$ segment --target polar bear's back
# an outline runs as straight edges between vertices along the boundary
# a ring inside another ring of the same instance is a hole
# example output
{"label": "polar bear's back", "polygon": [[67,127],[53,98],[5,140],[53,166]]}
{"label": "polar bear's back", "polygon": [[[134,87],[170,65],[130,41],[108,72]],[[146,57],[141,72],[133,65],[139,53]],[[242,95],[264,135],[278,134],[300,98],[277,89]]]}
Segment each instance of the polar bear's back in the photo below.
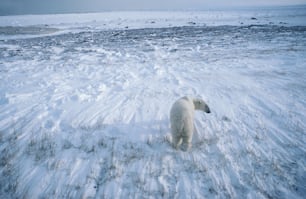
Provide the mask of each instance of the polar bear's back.
{"label": "polar bear's back", "polygon": [[[174,103],[171,109],[170,113],[170,117],[178,118],[179,117],[183,117],[187,116],[186,114],[192,114],[194,112],[194,108],[192,100],[186,97],[182,98],[181,98]],[[188,115],[190,116],[192,115]]]}

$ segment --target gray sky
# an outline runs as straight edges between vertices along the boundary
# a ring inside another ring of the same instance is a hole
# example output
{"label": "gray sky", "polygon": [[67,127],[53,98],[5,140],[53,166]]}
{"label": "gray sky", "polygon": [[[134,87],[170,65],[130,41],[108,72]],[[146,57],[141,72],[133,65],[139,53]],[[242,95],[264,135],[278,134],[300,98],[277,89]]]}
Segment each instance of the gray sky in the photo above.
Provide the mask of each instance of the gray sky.
{"label": "gray sky", "polygon": [[0,0],[0,15],[25,14],[36,14],[59,13],[84,12],[94,12],[116,10],[185,10],[187,9],[192,10],[204,10],[218,7],[251,6],[281,5],[287,5],[306,4],[306,0]]}

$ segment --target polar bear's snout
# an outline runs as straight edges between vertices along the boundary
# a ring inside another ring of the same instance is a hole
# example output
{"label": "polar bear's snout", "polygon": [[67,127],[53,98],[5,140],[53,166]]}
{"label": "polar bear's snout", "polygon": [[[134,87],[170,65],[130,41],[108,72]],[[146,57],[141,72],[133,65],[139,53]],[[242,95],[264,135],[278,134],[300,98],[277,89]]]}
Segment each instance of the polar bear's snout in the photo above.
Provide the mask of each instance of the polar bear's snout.
{"label": "polar bear's snout", "polygon": [[195,98],[183,97],[179,99],[178,99],[173,105],[170,112],[170,116],[171,130],[173,147],[177,149],[178,149],[179,145],[182,143],[183,150],[188,150],[191,146],[193,132],[194,126],[193,127],[194,111],[197,110],[201,110],[207,113],[211,113],[210,109],[206,103],[201,99]]}
{"label": "polar bear's snout", "polygon": [[209,106],[206,104],[204,100],[195,98],[196,99],[192,99],[195,109],[196,110],[201,110],[207,113],[210,113],[211,112]]}
{"label": "polar bear's snout", "polygon": [[204,107],[202,109],[202,107],[195,110],[201,110],[205,112],[206,113],[211,113],[209,106],[203,101],[199,104],[202,104],[200,105]]}
{"label": "polar bear's snout", "polygon": [[206,104],[205,111],[207,113],[211,113],[209,106]]}

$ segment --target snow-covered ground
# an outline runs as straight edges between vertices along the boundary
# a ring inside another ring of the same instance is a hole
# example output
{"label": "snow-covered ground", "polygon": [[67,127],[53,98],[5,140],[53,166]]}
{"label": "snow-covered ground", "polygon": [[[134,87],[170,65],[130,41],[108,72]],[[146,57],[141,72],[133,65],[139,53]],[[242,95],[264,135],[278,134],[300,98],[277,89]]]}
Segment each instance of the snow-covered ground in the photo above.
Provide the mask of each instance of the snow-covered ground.
{"label": "snow-covered ground", "polygon": [[[115,12],[91,14],[0,17],[0,198],[303,198],[306,194],[306,20],[305,6],[257,10],[190,12]],[[193,146],[189,152],[176,151],[170,146],[169,111],[174,100],[186,95],[204,98],[210,107],[212,114],[196,113]]]}

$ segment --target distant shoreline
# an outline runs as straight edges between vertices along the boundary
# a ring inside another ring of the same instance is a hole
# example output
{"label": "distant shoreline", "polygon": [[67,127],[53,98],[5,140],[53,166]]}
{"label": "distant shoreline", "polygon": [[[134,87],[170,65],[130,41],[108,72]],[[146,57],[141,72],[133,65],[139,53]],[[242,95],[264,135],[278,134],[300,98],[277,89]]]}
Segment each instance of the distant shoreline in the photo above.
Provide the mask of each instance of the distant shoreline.
{"label": "distant shoreline", "polygon": [[0,8],[0,17],[7,16],[13,16],[34,15],[52,15],[73,14],[91,14],[119,12],[193,12],[220,11],[240,11],[265,10],[275,9],[298,8],[305,8],[306,4],[293,4],[291,5],[270,5],[258,6],[260,5],[254,6],[222,6],[210,7],[199,9],[145,9],[116,9],[112,10],[108,9],[100,10],[91,10],[77,11],[79,10],[71,11],[64,11],[36,12],[25,12],[19,13],[15,11],[7,13],[3,13],[4,9],[2,11]]}

